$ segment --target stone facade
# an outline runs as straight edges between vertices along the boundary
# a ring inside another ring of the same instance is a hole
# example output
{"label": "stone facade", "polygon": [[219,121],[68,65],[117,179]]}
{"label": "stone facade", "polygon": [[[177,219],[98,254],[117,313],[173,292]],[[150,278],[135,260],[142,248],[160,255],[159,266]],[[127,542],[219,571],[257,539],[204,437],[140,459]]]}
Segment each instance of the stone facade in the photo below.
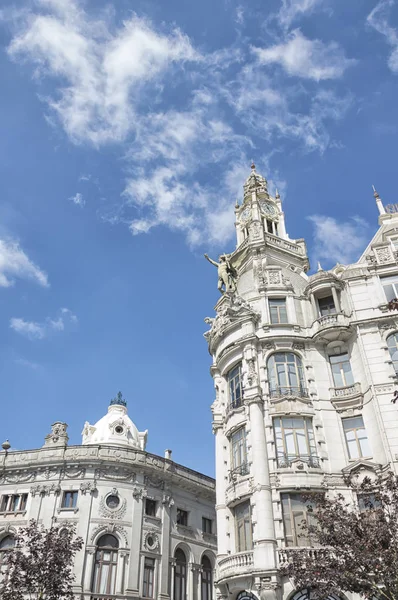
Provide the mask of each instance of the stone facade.
{"label": "stone facade", "polygon": [[338,264],[330,271],[319,270],[313,275],[308,275],[309,264],[304,240],[290,240],[286,232],[280,196],[269,195],[266,180],[257,173],[254,166],[244,186],[244,202],[236,207],[237,248],[228,258],[237,272],[237,292],[223,294],[216,304],[216,316],[204,319],[211,328],[205,334],[213,360],[211,369],[216,395],[213,405],[213,428],[216,440],[216,499],[218,539],[216,586],[219,597],[232,600],[247,598],[275,599],[306,598],[306,592],[292,589],[291,584],[278,578],[278,566],[289,559],[289,548],[306,545],[297,525],[307,514],[300,494],[309,490],[326,490],[331,494],[341,492],[355,504],[357,500],[344,484],[345,475],[356,472],[361,476],[389,469],[396,471],[398,451],[398,408],[391,400],[397,387],[398,357],[398,313],[387,311],[387,301],[398,295],[398,207],[384,207],[376,191],[380,228],[358,262],[347,266]]}
{"label": "stone facade", "polygon": [[0,563],[2,542],[33,518],[49,527],[52,523],[75,522],[78,535],[84,539],[84,547],[75,560],[75,597],[84,600],[126,600],[130,598],[176,599],[179,593],[186,591],[186,597],[195,600],[203,597],[202,590],[212,595],[212,575],[216,555],[215,498],[215,483],[213,479],[173,462],[169,450],[164,458],[145,452],[147,432],[139,433],[127,414],[126,404],[120,397],[113,400],[107,414],[96,425],[84,424],[83,445],[69,447],[66,423],[55,423],[42,448],[36,450],[3,452],[0,480]]}

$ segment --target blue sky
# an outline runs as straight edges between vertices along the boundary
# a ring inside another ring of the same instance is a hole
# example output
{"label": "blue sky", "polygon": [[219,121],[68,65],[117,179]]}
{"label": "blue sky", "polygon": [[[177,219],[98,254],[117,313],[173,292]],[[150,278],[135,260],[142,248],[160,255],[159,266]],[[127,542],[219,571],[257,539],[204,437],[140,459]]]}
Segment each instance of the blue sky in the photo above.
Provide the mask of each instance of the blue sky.
{"label": "blue sky", "polygon": [[119,388],[128,400],[129,414],[141,430],[149,428],[148,450],[161,455],[170,446],[175,460],[209,474],[214,473],[210,407],[214,394],[209,372],[210,360],[202,334],[218,296],[215,271],[203,258],[203,252],[231,251],[234,247],[233,208],[253,159],[272,189],[280,189],[291,238],[306,237],[313,268],[319,259],[324,267],[356,260],[378,225],[371,185],[375,184],[385,203],[395,203],[398,118],[398,4],[392,0],[357,0],[353,2],[325,0],[227,0],[192,2],[181,0],[119,0],[112,3],[90,0],[19,0],[16,4],[2,2],[0,10],[0,168],[2,196],[0,206],[0,369],[2,404],[0,435],[18,449],[41,446],[53,420],[65,420],[69,425],[70,443],[79,443],[83,422],[99,420]]}

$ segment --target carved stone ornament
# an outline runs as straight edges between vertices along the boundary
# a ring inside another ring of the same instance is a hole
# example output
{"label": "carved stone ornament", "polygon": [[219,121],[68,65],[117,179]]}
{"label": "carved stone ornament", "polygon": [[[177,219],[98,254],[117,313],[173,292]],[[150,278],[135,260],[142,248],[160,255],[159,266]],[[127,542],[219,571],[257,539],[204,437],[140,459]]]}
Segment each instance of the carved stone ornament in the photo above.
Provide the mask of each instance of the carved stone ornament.
{"label": "carved stone ornament", "polygon": [[210,331],[205,334],[206,339],[210,342],[215,338],[222,334],[226,327],[245,318],[249,318],[257,322],[260,320],[261,315],[251,307],[251,305],[236,293],[232,294],[226,294],[223,296],[223,300],[217,311],[217,315],[213,321]]}
{"label": "carved stone ornament", "polygon": [[261,236],[261,225],[259,221],[253,221],[250,226],[249,229],[249,234],[251,239],[254,240],[258,240]]}
{"label": "carved stone ornament", "polygon": [[[126,511],[126,505],[127,503],[125,498],[121,499],[117,488],[113,488],[106,496],[102,496],[100,500],[99,513],[102,516],[106,518],[117,519],[121,519],[124,515]],[[119,503],[114,503],[115,507],[113,508],[112,504],[109,500],[114,498],[119,500]]]}
{"label": "carved stone ornament", "polygon": [[61,469],[60,474],[61,478],[80,479],[85,477],[86,469],[83,467],[78,466],[80,465],[72,465],[68,466],[65,466],[67,467]]}
{"label": "carved stone ornament", "polygon": [[163,480],[159,478],[150,478],[149,476],[145,476],[144,478],[144,482],[147,487],[150,487],[163,490],[165,485],[164,480]]}
{"label": "carved stone ornament", "polygon": [[31,487],[30,490],[32,497],[35,497],[36,495],[40,495],[44,496],[45,495],[49,496],[52,492],[56,495],[58,495],[61,491],[59,484],[54,483],[52,484],[37,484]]}
{"label": "carved stone ornament", "polygon": [[97,487],[95,482],[83,482],[80,484],[80,488],[79,488],[82,494],[84,495],[88,492],[91,493],[95,493],[93,492],[97,491]]}
{"label": "carved stone ornament", "polygon": [[140,500],[147,497],[147,490],[144,488],[135,486],[133,489],[132,494],[135,500],[139,501]]}
{"label": "carved stone ornament", "polygon": [[164,493],[162,500],[162,504],[168,506],[170,509],[174,504],[174,500],[171,495],[165,494]]}
{"label": "carved stone ornament", "polygon": [[385,246],[387,247],[377,248],[375,250],[376,254],[379,264],[383,264],[385,263],[392,262],[393,261],[393,257],[389,246]]}
{"label": "carved stone ornament", "polygon": [[128,482],[134,482],[136,479],[136,473],[127,469],[121,468],[117,468],[113,467],[104,467],[100,469],[96,469],[95,474],[95,479],[115,480],[119,481]]}
{"label": "carved stone ornament", "polygon": [[24,483],[32,481],[36,481],[35,480],[37,476],[37,471],[19,470],[8,472],[0,473],[0,484],[11,483]]}
{"label": "carved stone ornament", "polygon": [[159,537],[155,531],[147,531],[144,535],[143,546],[144,544],[144,549],[148,550],[152,552],[158,551],[160,547],[160,544]]}
{"label": "carved stone ornament", "polygon": [[251,387],[251,386],[256,385],[258,380],[255,363],[255,359],[248,359],[247,364],[246,381],[247,385]]}
{"label": "carved stone ornament", "polygon": [[120,525],[115,524],[114,522],[110,522],[110,523],[98,525],[93,531],[91,537],[91,543],[95,543],[100,534],[110,533],[113,534],[119,534],[119,538],[121,538],[124,540],[126,547],[128,544],[128,536],[126,530]]}

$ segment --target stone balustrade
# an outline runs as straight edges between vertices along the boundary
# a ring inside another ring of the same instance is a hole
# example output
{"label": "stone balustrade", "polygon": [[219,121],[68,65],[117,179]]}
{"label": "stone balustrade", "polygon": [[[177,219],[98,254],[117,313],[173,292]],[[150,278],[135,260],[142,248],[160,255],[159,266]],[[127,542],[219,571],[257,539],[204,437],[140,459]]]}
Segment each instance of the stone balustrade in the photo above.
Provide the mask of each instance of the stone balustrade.
{"label": "stone balustrade", "polygon": [[360,382],[357,382],[351,385],[337,388],[330,388],[331,401],[337,410],[344,410],[350,408],[360,408],[363,403],[363,395]]}
{"label": "stone balustrade", "polygon": [[253,555],[253,551],[247,551],[234,554],[220,560],[218,564],[218,579],[222,579],[232,573],[234,574],[242,574],[250,571],[254,564]]}

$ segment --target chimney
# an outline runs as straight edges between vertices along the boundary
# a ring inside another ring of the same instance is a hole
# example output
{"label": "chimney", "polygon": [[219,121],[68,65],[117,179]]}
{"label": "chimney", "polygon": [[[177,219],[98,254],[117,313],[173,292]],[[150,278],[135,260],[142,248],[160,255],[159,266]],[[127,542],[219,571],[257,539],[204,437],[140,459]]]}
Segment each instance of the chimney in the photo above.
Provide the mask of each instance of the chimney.
{"label": "chimney", "polygon": [[172,450],[168,449],[166,449],[165,452],[165,459],[170,460],[171,460]]}

